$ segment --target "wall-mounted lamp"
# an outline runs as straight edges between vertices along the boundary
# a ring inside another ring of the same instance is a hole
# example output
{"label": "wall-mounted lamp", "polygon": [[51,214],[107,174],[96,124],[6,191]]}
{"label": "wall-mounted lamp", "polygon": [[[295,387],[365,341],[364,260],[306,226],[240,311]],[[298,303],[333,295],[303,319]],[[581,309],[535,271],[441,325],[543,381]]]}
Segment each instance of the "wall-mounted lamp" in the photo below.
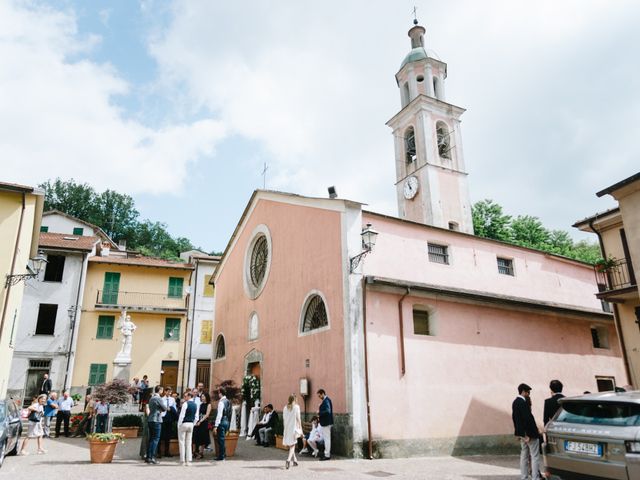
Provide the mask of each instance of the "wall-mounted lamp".
{"label": "wall-mounted lamp", "polygon": [[36,278],[39,274],[44,265],[44,264],[48,263],[42,251],[39,251],[35,258],[30,259],[30,265],[27,265],[27,270],[31,273],[22,274],[6,275],[6,279],[5,288],[8,288],[10,286],[17,285],[20,281],[24,281],[32,278]]}
{"label": "wall-mounted lamp", "polygon": [[379,233],[372,228],[372,224],[368,223],[361,233],[362,241],[362,245],[363,251],[357,255],[350,258],[350,272],[352,273],[357,268],[359,264],[366,254],[370,253],[375,245],[377,238],[378,234]]}

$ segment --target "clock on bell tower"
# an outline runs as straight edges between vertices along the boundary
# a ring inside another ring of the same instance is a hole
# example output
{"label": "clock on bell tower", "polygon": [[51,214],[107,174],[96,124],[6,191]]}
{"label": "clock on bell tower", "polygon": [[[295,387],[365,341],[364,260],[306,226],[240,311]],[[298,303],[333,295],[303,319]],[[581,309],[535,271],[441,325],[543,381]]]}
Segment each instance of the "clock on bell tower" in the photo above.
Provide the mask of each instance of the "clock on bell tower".
{"label": "clock on bell tower", "polygon": [[425,29],[414,19],[414,25],[408,32],[411,42],[411,50],[404,59],[395,78],[400,90],[401,110],[386,123],[392,129],[395,143],[396,185],[399,217],[426,224],[473,234],[471,207],[461,141],[460,118],[465,110],[445,101],[445,81],[447,77],[447,65],[432,54],[427,53],[424,43]]}

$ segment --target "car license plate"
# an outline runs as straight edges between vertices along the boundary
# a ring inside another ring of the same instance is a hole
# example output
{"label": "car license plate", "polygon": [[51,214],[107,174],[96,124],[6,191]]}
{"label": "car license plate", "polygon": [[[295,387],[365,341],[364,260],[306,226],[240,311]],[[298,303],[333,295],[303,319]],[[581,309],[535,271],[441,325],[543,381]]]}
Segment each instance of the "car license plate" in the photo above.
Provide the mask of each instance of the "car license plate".
{"label": "car license plate", "polygon": [[602,456],[602,445],[600,444],[581,442],[577,442],[565,440],[565,451],[573,453],[576,453],[599,457]]}

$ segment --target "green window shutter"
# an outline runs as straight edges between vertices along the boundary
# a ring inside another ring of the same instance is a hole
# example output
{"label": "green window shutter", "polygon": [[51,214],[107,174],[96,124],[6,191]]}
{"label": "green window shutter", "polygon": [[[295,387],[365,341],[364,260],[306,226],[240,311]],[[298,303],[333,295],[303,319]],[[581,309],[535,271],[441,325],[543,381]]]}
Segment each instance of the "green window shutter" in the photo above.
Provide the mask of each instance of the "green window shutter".
{"label": "green window shutter", "polygon": [[91,364],[90,367],[89,381],[89,385],[97,385],[105,383],[106,381],[107,364]]}
{"label": "green window shutter", "polygon": [[46,226],[44,226],[44,225],[40,227],[40,232],[41,232],[45,233],[48,232],[48,228],[50,227]]}
{"label": "green window shutter", "polygon": [[104,285],[103,287],[102,302],[104,304],[116,305],[118,302],[118,296],[120,276],[120,272],[105,272]]}
{"label": "green window shutter", "polygon": [[75,235],[82,236],[84,231],[85,230],[81,227],[77,227],[73,228],[73,235]]}
{"label": "green window shutter", "polygon": [[181,298],[183,293],[183,285],[184,279],[179,277],[169,277],[169,283],[168,296],[174,298]]}
{"label": "green window shutter", "polygon": [[96,336],[97,339],[113,339],[113,333],[115,320],[115,316],[109,316],[101,315],[98,320],[98,324]]}
{"label": "green window shutter", "polygon": [[165,332],[164,339],[168,341],[179,341],[180,337],[180,319],[176,318],[166,318],[165,323]]}

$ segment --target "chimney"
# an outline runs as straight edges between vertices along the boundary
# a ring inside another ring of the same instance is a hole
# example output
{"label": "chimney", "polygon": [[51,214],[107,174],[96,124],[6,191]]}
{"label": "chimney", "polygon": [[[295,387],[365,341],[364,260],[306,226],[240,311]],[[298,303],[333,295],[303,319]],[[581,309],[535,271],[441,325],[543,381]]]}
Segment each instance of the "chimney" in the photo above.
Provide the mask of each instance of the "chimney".
{"label": "chimney", "polygon": [[120,239],[118,242],[118,249],[121,251],[126,251],[126,243],[127,243],[126,239]]}
{"label": "chimney", "polygon": [[108,257],[110,252],[110,244],[107,242],[103,242],[101,246],[100,255],[100,256],[104,257]]}

